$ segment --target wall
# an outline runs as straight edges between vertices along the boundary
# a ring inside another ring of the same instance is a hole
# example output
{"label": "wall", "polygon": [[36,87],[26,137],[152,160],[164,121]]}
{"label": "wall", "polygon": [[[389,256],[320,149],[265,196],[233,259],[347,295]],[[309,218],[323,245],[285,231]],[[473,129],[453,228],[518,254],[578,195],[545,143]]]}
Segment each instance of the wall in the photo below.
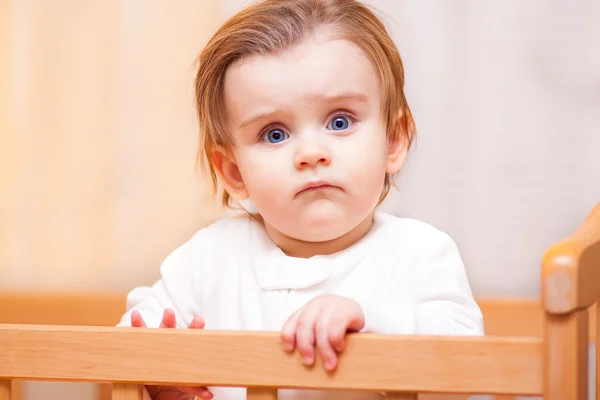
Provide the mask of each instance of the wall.
{"label": "wall", "polygon": [[[385,201],[382,210],[424,220],[448,232],[460,246],[476,296],[514,295],[538,296],[540,261],[545,248],[569,233],[600,200],[600,27],[600,3],[595,0],[509,1],[452,1],[364,0],[378,11],[386,23],[401,53],[405,67],[407,96],[418,130],[416,144],[405,167],[396,180],[399,188]],[[247,0],[224,0],[222,19],[251,1]]]}

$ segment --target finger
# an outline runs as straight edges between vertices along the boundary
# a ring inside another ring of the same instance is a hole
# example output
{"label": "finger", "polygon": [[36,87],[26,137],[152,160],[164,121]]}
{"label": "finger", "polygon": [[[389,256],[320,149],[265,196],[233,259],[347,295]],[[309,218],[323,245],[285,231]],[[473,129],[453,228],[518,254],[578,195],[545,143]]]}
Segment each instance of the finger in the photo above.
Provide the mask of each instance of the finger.
{"label": "finger", "polygon": [[315,333],[317,350],[322,359],[324,368],[329,371],[335,369],[337,362],[337,356],[336,352],[330,343],[329,332],[330,325],[335,321],[339,321],[339,318],[333,319],[332,316],[332,311],[326,309],[322,309],[315,322]]}
{"label": "finger", "polygon": [[163,313],[162,322],[161,320],[160,328],[174,328],[176,327],[174,310],[169,309],[165,309]]}
{"label": "finger", "polygon": [[136,310],[134,310],[131,314],[131,323],[132,327],[137,327],[146,328],[146,326],[145,322],[142,317],[140,312]]}
{"label": "finger", "polygon": [[213,395],[207,387],[203,386],[181,386],[174,388],[184,394],[188,394],[193,396],[197,396],[203,399],[210,400],[213,396]]}
{"label": "finger", "polygon": [[148,393],[152,399],[163,398],[185,400],[193,400],[196,396],[206,400],[212,399],[213,395],[207,387],[201,386],[172,386],[150,385],[146,387]]}
{"label": "finger", "polygon": [[365,321],[364,318],[364,314],[361,307],[356,302],[356,307],[351,310],[346,312],[347,316],[347,321],[346,330],[348,331],[357,332],[361,330],[364,326]]}
{"label": "finger", "polygon": [[329,338],[329,343],[334,350],[339,353],[343,351],[346,347],[346,334],[348,330],[345,323],[341,322],[337,322],[331,321],[329,324],[327,335]]}
{"label": "finger", "polygon": [[311,307],[305,307],[298,320],[296,331],[296,338],[297,348],[305,365],[311,365],[314,363],[315,355],[315,326],[316,320],[322,308],[316,304]]}
{"label": "finger", "polygon": [[342,351],[346,348],[346,335],[351,328],[354,324],[352,316],[347,313],[342,312],[338,312],[333,314],[329,323],[327,334],[329,339],[329,343],[334,350],[338,353]]}
{"label": "finger", "polygon": [[298,320],[302,312],[302,309],[299,309],[290,316],[282,328],[281,333],[282,347],[283,345],[284,350],[289,352],[293,351],[296,345],[296,331]]}
{"label": "finger", "polygon": [[203,329],[205,326],[205,322],[203,318],[201,317],[194,317],[192,321],[189,325],[188,328],[193,329]]}

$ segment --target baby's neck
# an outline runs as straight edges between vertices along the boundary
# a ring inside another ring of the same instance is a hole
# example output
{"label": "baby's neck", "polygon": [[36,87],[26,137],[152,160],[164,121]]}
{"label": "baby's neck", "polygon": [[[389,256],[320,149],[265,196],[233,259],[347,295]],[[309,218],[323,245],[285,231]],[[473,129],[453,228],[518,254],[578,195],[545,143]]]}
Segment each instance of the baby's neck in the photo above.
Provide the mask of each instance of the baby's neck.
{"label": "baby's neck", "polygon": [[353,229],[345,234],[339,237],[329,241],[319,242],[309,242],[296,239],[279,232],[259,217],[259,218],[266,230],[268,235],[275,244],[287,255],[291,257],[303,258],[307,258],[318,255],[326,255],[333,254],[348,248],[360,240],[369,232],[373,225],[373,213],[371,213]]}

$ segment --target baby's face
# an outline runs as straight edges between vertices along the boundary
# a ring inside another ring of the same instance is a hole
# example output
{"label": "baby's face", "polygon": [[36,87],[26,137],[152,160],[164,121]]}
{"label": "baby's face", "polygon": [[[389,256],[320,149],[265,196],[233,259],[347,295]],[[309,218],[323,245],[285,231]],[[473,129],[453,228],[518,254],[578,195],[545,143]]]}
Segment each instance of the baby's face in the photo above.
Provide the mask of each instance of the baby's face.
{"label": "baby's face", "polygon": [[298,240],[315,242],[332,240],[350,231],[371,214],[381,195],[388,164],[388,146],[385,127],[381,115],[381,87],[376,70],[360,49],[351,42],[321,38],[308,41],[280,55],[252,56],[230,66],[225,78],[225,95],[229,130],[239,146],[232,153],[249,196],[266,223],[281,233]]}

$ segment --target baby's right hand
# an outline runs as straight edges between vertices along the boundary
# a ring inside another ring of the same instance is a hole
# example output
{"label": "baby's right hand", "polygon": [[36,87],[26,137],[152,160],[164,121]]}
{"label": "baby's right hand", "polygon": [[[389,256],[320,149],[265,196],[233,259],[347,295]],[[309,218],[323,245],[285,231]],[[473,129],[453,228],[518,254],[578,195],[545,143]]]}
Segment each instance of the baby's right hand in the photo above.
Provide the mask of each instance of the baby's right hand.
{"label": "baby's right hand", "polygon": [[[213,395],[206,387],[178,386],[177,387],[163,386],[147,385],[146,388],[150,397],[154,400],[194,400],[194,395],[203,399],[208,400],[212,399]],[[170,309],[165,309],[161,323],[159,328],[176,328],[174,311]],[[139,311],[133,311],[131,315],[131,323],[132,327],[146,328],[146,325]],[[195,317],[187,328],[194,329],[203,329],[205,325],[205,321],[200,317]]]}

